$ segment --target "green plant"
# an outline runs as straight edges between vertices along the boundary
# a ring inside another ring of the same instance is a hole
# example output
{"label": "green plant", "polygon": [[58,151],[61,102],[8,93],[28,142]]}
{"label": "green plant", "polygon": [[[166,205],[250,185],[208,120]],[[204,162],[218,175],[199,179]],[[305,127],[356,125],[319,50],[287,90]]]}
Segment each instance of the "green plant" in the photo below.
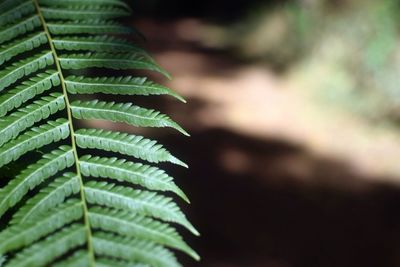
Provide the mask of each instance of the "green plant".
{"label": "green plant", "polygon": [[[169,77],[168,73],[158,66],[143,49],[114,35],[136,33],[131,29],[119,24],[114,19],[130,14],[130,8],[121,0],[0,0],[0,174],[1,178],[0,201],[0,224],[4,228],[0,233],[0,265],[15,266],[180,266],[170,248],[182,251],[198,260],[198,256],[184,241],[170,223],[181,225],[197,235],[198,233],[171,198],[162,194],[174,193],[187,201],[187,197],[164,171],[149,165],[131,162],[132,157],[152,163],[167,162],[187,166],[154,141],[133,135],[100,129],[84,129],[80,120],[104,120],[123,123],[138,127],[171,127],[186,135],[185,131],[166,115],[128,103],[116,103],[88,99],[99,94],[132,96],[137,95],[169,95],[184,101],[181,97],[167,88],[142,78],[127,76],[114,77],[110,76],[115,70],[135,69],[155,71]],[[97,68],[107,69],[107,76],[93,77],[90,71]],[[105,152],[115,154],[115,158],[98,157]]]}

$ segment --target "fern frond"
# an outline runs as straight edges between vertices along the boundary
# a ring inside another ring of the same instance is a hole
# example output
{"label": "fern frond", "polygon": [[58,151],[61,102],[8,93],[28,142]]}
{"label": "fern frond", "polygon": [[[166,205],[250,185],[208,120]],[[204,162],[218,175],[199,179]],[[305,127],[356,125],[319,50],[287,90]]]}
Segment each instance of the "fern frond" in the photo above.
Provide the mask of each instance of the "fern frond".
{"label": "fern frond", "polygon": [[51,7],[42,8],[43,15],[45,19],[59,19],[74,20],[97,19],[110,19],[118,17],[130,15],[125,9],[123,9],[112,7],[100,7],[95,5],[91,6],[86,6],[76,5],[58,8],[60,7],[55,8]]}
{"label": "fern frond", "polygon": [[29,51],[40,46],[41,45],[47,43],[48,41],[45,34],[42,32],[38,32],[40,33],[35,33],[30,35],[27,37],[13,41],[13,42],[6,45],[1,45],[0,48],[0,65],[16,56],[21,54],[27,51]]}
{"label": "fern frond", "polygon": [[45,240],[38,242],[22,251],[13,259],[7,264],[10,266],[26,267],[39,266],[44,266],[60,256],[74,248],[76,248],[82,245],[86,242],[86,230],[83,225],[75,224],[67,228],[64,228],[59,232],[48,237]]}
{"label": "fern frond", "polygon": [[82,53],[80,54],[63,54],[59,55],[59,60],[62,68],[67,69],[81,69],[97,67],[100,68],[107,68],[119,70],[124,69],[130,69],[149,70],[158,72],[164,75],[165,77],[170,78],[170,74],[156,64],[151,60],[139,54],[134,53],[130,54],[122,53],[115,54],[109,53]]}
{"label": "fern frond", "polygon": [[[141,267],[171,267],[180,266],[173,254],[173,250],[180,250],[198,261],[199,257],[184,241],[171,224],[179,224],[198,236],[197,232],[170,195],[180,197],[188,202],[187,197],[170,176],[157,167],[112,157],[98,157],[106,151],[117,153],[122,157],[133,157],[153,163],[168,162],[186,167],[188,166],[155,141],[140,136],[97,129],[77,129],[88,120],[104,120],[124,123],[137,127],[173,128],[186,135],[186,131],[168,116],[153,109],[142,108],[129,103],[104,102],[93,99],[93,95],[101,93],[109,97],[122,96],[148,96],[169,95],[185,103],[183,98],[169,88],[135,75],[136,70],[158,72],[170,79],[169,74],[140,46],[114,36],[120,34],[140,34],[134,29],[118,23],[115,19],[130,14],[131,8],[121,0],[0,0],[0,167],[4,181],[0,187],[0,264],[9,267],[31,266],[82,267],[130,266]],[[102,77],[92,77],[89,71],[95,68],[130,71],[128,76]]]}
{"label": "fern frond", "polygon": [[43,97],[32,104],[20,109],[8,116],[3,119],[0,123],[0,146],[12,139],[16,138],[20,133],[30,127],[35,123],[47,118],[51,115],[65,108],[65,104],[64,97],[61,93],[53,93],[48,96]]}
{"label": "fern frond", "polygon": [[175,184],[172,177],[168,176],[165,172],[157,168],[146,165],[130,162],[123,159],[94,157],[87,155],[80,158],[79,160],[81,169],[83,175],[95,177],[107,178],[139,185],[150,190],[163,191],[170,191],[175,193],[186,201],[189,202],[187,197]]}
{"label": "fern frond", "polygon": [[31,245],[32,243],[72,222],[82,218],[83,214],[83,208],[82,203],[78,200],[70,200],[60,205],[55,209],[50,210],[47,214],[45,213],[37,220],[28,224],[22,224],[24,225],[17,224],[10,227],[0,233],[0,255],[16,249]]}
{"label": "fern frond", "polygon": [[[54,60],[51,51],[46,51],[39,54],[12,64],[12,65],[0,71],[0,91],[24,77],[40,69],[42,69],[54,63]],[[1,32],[0,35],[1,37]]]}
{"label": "fern frond", "polygon": [[74,51],[78,51],[83,50],[94,52],[108,52],[115,53],[115,51],[123,52],[127,52],[138,53],[149,58],[151,58],[146,51],[142,48],[136,45],[134,45],[122,39],[111,36],[103,35],[98,36],[80,37],[73,36],[71,37],[59,37],[52,40],[56,48],[60,50]]}
{"label": "fern frond", "polygon": [[48,144],[53,143],[68,137],[70,132],[69,129],[68,121],[64,119],[59,119],[56,121],[51,121],[46,124],[36,127],[20,136],[18,138],[7,143],[2,147],[2,151],[0,153],[0,167],[1,167],[11,162],[16,160],[28,152],[33,150],[38,149]]}
{"label": "fern frond", "polygon": [[33,3],[29,1],[30,2],[24,2],[13,8],[12,9],[0,14],[0,26],[3,26],[9,23],[22,18],[24,16],[28,14],[33,14],[35,10],[35,7]]}
{"label": "fern frond", "polygon": [[154,267],[180,267],[181,265],[177,261],[173,254],[161,246],[155,244],[155,243],[142,240],[133,240],[129,238],[123,238],[110,234],[106,234],[101,232],[94,235],[94,247],[96,254],[101,255],[115,257],[132,262],[139,261]]}
{"label": "fern frond", "polygon": [[36,163],[29,166],[0,190],[0,217],[10,208],[14,206],[26,195],[28,191],[34,188],[45,180],[56,174],[59,171],[61,171],[73,165],[75,161],[72,148],[67,146],[63,146],[56,150],[55,150],[48,154],[46,154]]}
{"label": "fern frond", "polygon": [[26,102],[31,99],[56,86],[60,85],[60,80],[57,72],[49,70],[44,73],[40,73],[26,81],[22,82],[22,84],[9,91],[5,92],[5,94],[0,95],[0,117],[3,117],[8,112],[14,109],[19,107]]}
{"label": "fern frond", "polygon": [[80,119],[90,119],[107,120],[115,122],[122,122],[131,125],[141,127],[171,127],[188,136],[188,133],[176,123],[167,116],[156,111],[135,106],[130,103],[123,103],[107,102],[95,100],[91,101],[76,101],[71,104],[72,113],[75,118]]}
{"label": "fern frond", "polygon": [[120,0],[85,0],[84,2],[80,0],[65,0],[61,1],[47,0],[39,0],[40,4],[51,6],[61,6],[82,5],[90,5],[95,6],[93,5],[102,6],[113,6],[122,7],[128,10],[130,10],[129,6],[124,2]]}
{"label": "fern frond", "polygon": [[187,102],[183,98],[168,88],[150,81],[145,78],[128,76],[124,77],[100,77],[90,78],[82,76],[70,76],[65,79],[66,86],[69,93],[74,94],[92,94],[99,93],[115,95],[168,95],[172,96],[183,102]]}
{"label": "fern frond", "polygon": [[[58,262],[53,265],[53,267],[86,267],[90,265],[90,259],[87,254],[86,251],[82,250],[77,250],[73,255],[69,257],[65,260]],[[98,267],[98,264],[96,264],[96,267]]]}
{"label": "fern frond", "polygon": [[[79,178],[76,174],[72,173],[65,173],[64,175],[56,179],[46,187],[40,190],[40,192],[32,198],[29,199],[26,204],[19,209],[14,215],[10,223],[11,225],[16,224],[22,224],[26,222],[32,221],[45,212],[53,208],[59,204],[63,203],[66,198],[74,194],[77,194],[80,190]],[[70,159],[66,160],[71,162],[67,166],[73,165],[73,157],[72,150],[70,150]]]}
{"label": "fern frond", "polygon": [[151,267],[148,265],[131,262],[121,260],[117,260],[108,258],[100,258],[97,260],[97,264],[96,267]]}
{"label": "fern frond", "polygon": [[[133,29],[123,26],[118,23],[113,21],[99,20],[94,19],[94,20],[67,21],[66,22],[62,21],[48,23],[48,28],[51,34],[57,35],[76,34],[127,34],[134,33]],[[1,44],[1,38],[0,41]]]}
{"label": "fern frond", "polygon": [[[27,0],[2,0],[0,3],[0,13],[4,13],[13,8],[16,7],[22,3],[27,2]],[[97,0],[93,0],[95,1]]]}
{"label": "fern frond", "polygon": [[111,183],[101,182],[95,182],[91,181],[85,185],[85,190],[87,201],[92,204],[103,205],[112,208],[112,207],[137,213],[145,216],[149,216],[168,222],[172,222],[180,224],[196,235],[200,234],[193,226],[186,218],[177,205],[173,202],[172,198],[162,196],[153,192],[137,190],[130,188],[121,186],[117,186]]}
{"label": "fern frond", "polygon": [[36,28],[40,27],[40,20],[38,16],[34,14],[34,16],[27,18],[25,18],[17,22],[10,26],[6,27],[1,27],[0,30],[0,44],[4,44],[3,43],[26,33],[30,32]]}
{"label": "fern frond", "polygon": [[172,154],[156,141],[147,139],[142,136],[131,135],[124,133],[109,131],[98,129],[79,129],[75,134],[77,145],[82,148],[98,149],[108,151],[117,152],[122,154],[131,156],[154,163],[163,162],[169,162],[180,165],[187,168],[188,166],[183,162],[172,155]]}
{"label": "fern frond", "polygon": [[89,214],[93,227],[109,232],[113,232],[122,236],[128,236],[133,238],[137,238],[150,241],[183,251],[197,260],[199,259],[199,255],[195,252],[183,241],[181,236],[177,233],[175,229],[164,223],[154,220],[150,218],[124,211],[99,207],[95,207],[89,210]]}

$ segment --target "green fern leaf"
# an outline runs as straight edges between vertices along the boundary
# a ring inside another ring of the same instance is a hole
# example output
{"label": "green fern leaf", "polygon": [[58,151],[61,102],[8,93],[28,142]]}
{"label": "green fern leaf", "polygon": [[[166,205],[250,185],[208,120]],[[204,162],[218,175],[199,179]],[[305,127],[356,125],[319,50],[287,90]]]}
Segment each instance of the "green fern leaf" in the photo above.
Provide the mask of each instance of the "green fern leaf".
{"label": "green fern leaf", "polygon": [[97,67],[99,68],[104,67],[117,70],[126,69],[137,69],[150,70],[155,71],[161,73],[168,78],[170,78],[169,74],[152,61],[147,58],[135,53],[131,54],[121,53],[117,54],[105,53],[86,53],[82,54],[61,54],[59,57],[60,63],[62,68],[67,69],[81,69]]}
{"label": "green fern leaf", "polygon": [[18,138],[7,143],[2,147],[2,151],[0,153],[0,167],[18,159],[29,151],[35,150],[40,148],[48,144],[64,139],[68,137],[70,132],[69,129],[68,121],[64,119],[59,119],[56,121],[51,121],[46,124],[36,127],[20,136]]}
{"label": "green fern leaf", "polygon": [[96,254],[108,256],[116,256],[122,259],[133,262],[138,261],[148,264],[155,267],[180,267],[181,265],[177,262],[175,257],[167,250],[162,247],[155,244],[156,243],[140,240],[133,240],[129,238],[123,238],[109,234],[99,233],[94,238],[94,247]]}
{"label": "green fern leaf", "polygon": [[22,82],[22,84],[13,89],[8,91],[4,94],[0,95],[0,117],[3,117],[8,112],[14,109],[19,107],[27,101],[60,84],[60,80],[57,72],[48,70],[44,73],[40,73],[26,81]]}
{"label": "green fern leaf", "polygon": [[[93,19],[95,20],[66,21],[68,22],[60,21],[55,21],[51,23],[48,23],[48,28],[51,34],[57,35],[66,34],[85,34],[83,33],[90,34],[125,34],[134,33],[133,29],[123,26],[118,23],[113,21],[99,20]],[[0,41],[1,44],[1,38]]]}
{"label": "green fern leaf", "polygon": [[0,26],[4,26],[4,25],[14,21],[20,19],[25,15],[34,13],[35,9],[35,7],[33,3],[29,1],[30,2],[25,2],[17,6],[10,10],[0,14]]}
{"label": "green fern leaf", "polygon": [[[3,12],[5,12],[15,7],[16,7],[22,3],[27,2],[27,0],[4,0],[0,2],[0,10]],[[95,1],[97,0],[93,0]]]}
{"label": "green fern leaf", "polygon": [[168,222],[174,222],[182,225],[192,232],[193,234],[198,235],[198,232],[186,218],[175,203],[170,198],[159,195],[153,192],[137,190],[134,190],[130,188],[121,186],[117,186],[111,183],[101,182],[90,182],[85,185],[85,191],[88,202],[92,204],[103,205],[110,207],[114,207],[119,209],[131,211],[142,215],[149,216]]}
{"label": "green fern leaf", "polygon": [[97,262],[97,263],[96,267],[149,267],[149,265],[135,263],[121,260],[117,260],[108,258],[99,258]]}
{"label": "green fern leaf", "polygon": [[140,136],[133,135],[129,135],[125,133],[115,132],[98,129],[81,129],[75,132],[77,145],[82,148],[98,149],[108,151],[117,152],[122,154],[131,156],[154,163],[163,162],[169,162],[177,164],[187,168],[186,164],[175,157],[161,145],[157,144],[157,142]]}
{"label": "green fern leaf", "polygon": [[30,127],[36,123],[65,108],[64,96],[59,93],[54,93],[49,96],[43,97],[32,104],[20,109],[19,110],[4,118],[0,123],[0,146],[12,139],[16,138],[20,133]]}
{"label": "green fern leaf", "polygon": [[136,45],[134,45],[122,39],[111,36],[103,35],[98,36],[80,37],[59,37],[53,40],[55,47],[60,50],[74,51],[78,51],[83,50],[94,52],[110,52],[112,53],[116,51],[123,52],[127,52],[138,53],[148,58],[151,58],[146,51],[142,48]]}
{"label": "green fern leaf", "polygon": [[[87,254],[86,251],[82,250],[77,250],[73,255],[69,257],[65,260],[58,262],[53,265],[55,267],[85,267],[90,265],[90,259]],[[96,267],[98,267],[98,264],[96,264]]]}
{"label": "green fern leaf", "polygon": [[51,7],[42,8],[43,15],[45,19],[65,19],[70,20],[70,19],[74,20],[95,19],[110,19],[118,17],[130,15],[125,9],[110,7],[86,6],[82,6],[76,5],[78,6],[69,6],[65,8],[49,8]]}
{"label": "green fern leaf", "polygon": [[129,212],[98,207],[90,209],[89,214],[93,227],[98,228],[104,231],[111,232],[124,236],[128,236],[151,241],[171,247],[182,251],[193,257],[193,258],[198,260],[199,256],[185,243],[175,229],[164,223],[139,215],[133,214]]}
{"label": "green fern leaf", "polygon": [[124,2],[119,0],[85,0],[84,2],[80,0],[65,0],[61,1],[47,0],[39,0],[39,3],[44,5],[53,6],[61,6],[82,5],[90,5],[95,6],[93,5],[101,6],[105,5],[106,6],[113,6],[122,7],[128,10],[130,10],[129,6]]}
{"label": "green fern leaf", "polygon": [[[64,175],[56,179],[46,187],[45,187],[36,195],[28,200],[26,204],[19,209],[14,215],[12,221],[11,219],[10,224],[22,224],[28,221],[33,221],[39,216],[49,210],[64,202],[65,199],[74,194],[77,194],[80,190],[79,179],[77,175],[73,173],[65,173]],[[68,166],[72,165],[74,161],[73,158],[72,150],[70,150],[69,159],[66,160],[70,162]]]}
{"label": "green fern leaf", "polygon": [[[19,80],[19,79],[23,78],[40,69],[42,69],[54,63],[54,60],[51,51],[46,51],[34,56],[27,59],[22,60],[9,66],[0,72],[0,91]],[[1,32],[0,35],[1,37]]]}
{"label": "green fern leaf", "polygon": [[103,77],[89,78],[82,76],[68,76],[65,80],[68,92],[72,94],[92,94],[99,93],[117,95],[169,95],[174,97],[183,102],[187,102],[183,98],[168,88],[149,81],[145,78],[134,77],[130,76],[124,77]]}
{"label": "green fern leaf", "polygon": [[9,266],[24,267],[40,266],[44,266],[65,253],[74,248],[78,247],[82,245],[86,242],[86,230],[83,226],[78,224],[75,224],[67,228],[62,229],[62,231],[50,236],[44,240],[36,243],[32,246],[28,247],[20,253],[13,259],[8,263]]}
{"label": "green fern leaf", "polygon": [[41,160],[29,166],[24,170],[8,184],[0,190],[0,217],[10,208],[14,206],[26,195],[28,191],[34,188],[42,182],[55,174],[59,171],[63,170],[73,165],[75,161],[73,155],[73,151],[69,146],[64,146],[59,149],[43,156]]}
{"label": "green fern leaf", "polygon": [[69,200],[69,201],[61,205],[55,209],[50,210],[47,214],[45,213],[37,220],[31,223],[22,225],[18,224],[12,226],[1,232],[0,233],[0,254],[2,254],[29,245],[43,237],[57,230],[70,223],[79,219],[83,216],[83,210],[82,203],[78,200]]}
{"label": "green fern leaf", "polygon": [[[103,266],[169,267],[180,266],[172,251],[179,250],[198,260],[199,256],[183,240],[171,224],[182,225],[194,234],[199,234],[169,195],[178,196],[188,202],[186,195],[164,171],[154,166],[128,161],[123,157],[134,157],[151,163],[168,162],[188,167],[156,141],[135,135],[98,129],[77,129],[88,120],[106,120],[112,122],[120,122],[137,127],[173,128],[186,135],[186,131],[172,119],[156,110],[142,108],[129,103],[102,102],[92,98],[94,94],[101,93],[110,96],[130,96],[169,95],[185,103],[183,98],[168,88],[136,75],[136,70],[155,71],[169,78],[169,74],[156,63],[144,49],[114,35],[138,33],[135,29],[119,24],[115,19],[129,14],[131,10],[127,4],[120,0],[67,0],[61,1],[39,0],[0,0],[0,168],[4,177],[0,189],[0,265],[13,267],[24,266],[88,267]],[[93,68],[130,71],[129,76],[105,77],[92,77],[87,70]],[[98,157],[106,151],[117,153],[118,157]],[[73,76],[78,69],[82,76]]]}
{"label": "green fern leaf", "polygon": [[14,38],[29,32],[40,26],[40,20],[39,16],[36,15],[31,17],[23,19],[10,26],[6,27],[5,26],[0,28],[0,44],[2,44],[7,41],[11,40]]}
{"label": "green fern leaf", "polygon": [[92,101],[76,101],[71,104],[72,113],[75,118],[80,119],[90,119],[107,120],[115,122],[121,122],[140,127],[172,127],[185,135],[189,135],[185,130],[167,116],[156,111],[147,109],[132,105],[131,103],[117,103],[94,100]]}
{"label": "green fern leaf", "polygon": [[173,182],[173,178],[169,176],[163,171],[157,168],[146,165],[130,162],[123,159],[118,160],[117,158],[106,158],[94,157],[87,155],[80,158],[80,167],[83,175],[88,176],[106,178],[137,184],[150,190],[165,191],[170,191],[175,193],[181,197],[186,201],[189,202],[186,196]]}
{"label": "green fern leaf", "polygon": [[21,54],[27,51],[29,51],[40,46],[41,45],[47,43],[48,39],[47,41],[46,35],[42,32],[38,32],[40,33],[35,33],[28,36],[19,40],[14,41],[6,45],[1,45],[0,48],[0,65],[16,56]]}

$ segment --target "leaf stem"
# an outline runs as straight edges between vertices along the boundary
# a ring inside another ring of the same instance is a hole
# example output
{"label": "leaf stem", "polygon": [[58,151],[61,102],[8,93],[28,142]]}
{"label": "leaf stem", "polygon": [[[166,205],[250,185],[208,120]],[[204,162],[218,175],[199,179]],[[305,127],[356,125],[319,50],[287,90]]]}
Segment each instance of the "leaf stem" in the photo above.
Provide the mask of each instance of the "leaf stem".
{"label": "leaf stem", "polygon": [[70,103],[65,83],[65,81],[59,61],[56,49],[55,49],[51,35],[49,31],[45,20],[41,11],[40,6],[37,0],[32,0],[35,5],[36,9],[49,43],[54,59],[57,71],[59,75],[66,105],[67,112],[71,135],[71,146],[72,146],[75,159],[75,163],[76,171],[80,185],[80,196],[83,203],[84,215],[84,222],[87,234],[87,244],[89,256],[91,260],[90,266],[95,267],[95,259],[92,238],[92,233],[89,220],[88,213],[88,209],[85,196],[83,179],[81,174],[79,160],[75,138],[75,133],[73,124],[73,120]]}

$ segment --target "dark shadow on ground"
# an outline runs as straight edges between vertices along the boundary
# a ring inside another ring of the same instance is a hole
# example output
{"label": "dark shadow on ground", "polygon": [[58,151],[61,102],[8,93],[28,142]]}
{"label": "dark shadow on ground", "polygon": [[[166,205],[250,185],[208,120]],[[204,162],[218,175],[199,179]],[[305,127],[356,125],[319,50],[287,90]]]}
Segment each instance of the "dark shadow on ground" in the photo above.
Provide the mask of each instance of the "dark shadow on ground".
{"label": "dark shadow on ground", "polygon": [[[192,204],[186,211],[189,217],[202,233],[202,237],[198,239],[188,236],[189,241],[199,252],[203,259],[200,263],[195,263],[182,256],[185,266],[220,267],[224,266],[259,267],[349,267],[400,266],[400,189],[388,186],[369,183],[355,174],[345,163],[330,159],[315,158],[300,147],[277,140],[258,140],[221,129],[211,129],[201,132],[194,133],[189,140],[183,140],[178,136],[161,137],[160,141],[177,152],[191,166],[189,171],[171,168],[167,171],[177,177],[177,182],[190,196]],[[297,166],[308,166],[306,170]]]}

